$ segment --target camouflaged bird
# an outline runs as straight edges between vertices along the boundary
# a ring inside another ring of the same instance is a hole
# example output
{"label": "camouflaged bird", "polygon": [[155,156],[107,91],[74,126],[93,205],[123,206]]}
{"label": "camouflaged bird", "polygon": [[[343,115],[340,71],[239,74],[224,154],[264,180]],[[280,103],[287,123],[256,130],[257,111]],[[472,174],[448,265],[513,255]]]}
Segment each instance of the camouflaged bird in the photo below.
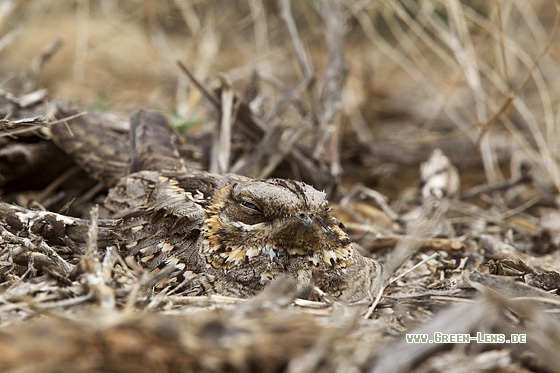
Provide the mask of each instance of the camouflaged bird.
{"label": "camouflaged bird", "polygon": [[[173,272],[163,285],[186,290],[187,294],[218,294],[241,297],[250,297],[260,292],[272,280],[284,274],[296,279],[298,289],[309,289],[312,284],[329,295],[348,302],[375,297],[381,287],[382,265],[359,254],[353,246],[341,223],[332,216],[324,193],[302,182],[283,179],[252,179],[232,174],[223,175],[204,172],[188,172],[174,146],[168,123],[160,114],[142,110],[131,117],[131,130],[132,158],[129,175],[121,178],[110,190],[105,205],[113,217],[122,219],[122,233],[126,254],[134,256],[140,263],[154,274],[165,268],[173,267]],[[70,138],[62,127],[53,130],[53,137],[64,148],[71,149],[73,145],[66,146]],[[88,164],[86,168],[99,167]]]}

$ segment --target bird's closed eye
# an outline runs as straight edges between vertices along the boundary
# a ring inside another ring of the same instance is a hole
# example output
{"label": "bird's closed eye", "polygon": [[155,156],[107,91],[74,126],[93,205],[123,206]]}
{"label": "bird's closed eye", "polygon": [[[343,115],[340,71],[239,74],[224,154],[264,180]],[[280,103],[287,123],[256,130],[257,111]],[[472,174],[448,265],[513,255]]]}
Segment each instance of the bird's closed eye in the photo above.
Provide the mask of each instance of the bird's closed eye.
{"label": "bird's closed eye", "polygon": [[259,207],[252,203],[250,202],[244,201],[240,203],[245,207],[249,208],[249,209],[257,211],[257,212],[261,212],[261,209],[260,211]]}

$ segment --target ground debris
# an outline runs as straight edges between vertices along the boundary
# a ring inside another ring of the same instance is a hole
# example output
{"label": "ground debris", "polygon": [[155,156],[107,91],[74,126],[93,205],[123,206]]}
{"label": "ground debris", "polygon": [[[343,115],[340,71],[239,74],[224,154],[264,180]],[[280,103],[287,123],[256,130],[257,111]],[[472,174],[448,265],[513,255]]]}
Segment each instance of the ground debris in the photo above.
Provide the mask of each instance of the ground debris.
{"label": "ground debris", "polygon": [[[318,0],[314,1],[160,2],[156,7],[145,2],[123,0],[116,2],[58,2],[47,7],[40,2],[7,2],[0,10],[2,60],[0,68],[0,370],[8,372],[154,372],[308,372],[431,372],[456,371],[555,372],[559,370],[560,198],[558,114],[560,65],[554,54],[560,10],[547,0],[498,2],[426,1],[391,2]],[[296,292],[289,279],[278,279],[253,299],[190,295],[165,284],[177,263],[163,263],[156,273],[147,271],[132,257],[124,256],[123,220],[108,219],[104,204],[108,189],[131,171],[130,113],[156,107],[169,119],[183,163],[167,166],[194,172],[210,169],[258,178],[277,177],[304,181],[327,193],[336,215],[361,254],[384,264],[384,289],[373,302],[342,303],[313,286]],[[437,337],[438,343],[410,342],[411,336]],[[451,343],[456,336],[469,337],[469,343]],[[301,299],[302,291],[314,294],[316,300]],[[525,342],[506,343],[514,334]]]}

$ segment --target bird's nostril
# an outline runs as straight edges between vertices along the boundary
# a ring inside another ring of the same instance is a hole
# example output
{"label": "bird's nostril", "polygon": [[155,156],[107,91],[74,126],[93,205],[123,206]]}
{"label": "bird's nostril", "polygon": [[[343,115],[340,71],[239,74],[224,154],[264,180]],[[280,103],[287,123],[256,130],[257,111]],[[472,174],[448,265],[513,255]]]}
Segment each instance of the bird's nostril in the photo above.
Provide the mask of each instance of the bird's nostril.
{"label": "bird's nostril", "polygon": [[302,220],[303,219],[306,217],[306,214],[302,213],[300,213],[299,216]]}

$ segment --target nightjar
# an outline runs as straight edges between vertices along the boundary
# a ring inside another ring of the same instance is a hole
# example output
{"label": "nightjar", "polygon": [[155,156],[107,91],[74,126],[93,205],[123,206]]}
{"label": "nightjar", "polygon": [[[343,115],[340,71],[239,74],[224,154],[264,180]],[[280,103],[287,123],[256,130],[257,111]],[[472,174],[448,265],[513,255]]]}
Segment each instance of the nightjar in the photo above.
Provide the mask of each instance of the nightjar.
{"label": "nightjar", "polygon": [[[161,286],[169,286],[189,294],[218,294],[241,297],[250,297],[260,292],[271,280],[285,274],[295,279],[299,290],[308,290],[312,284],[327,294],[347,302],[375,297],[382,286],[382,266],[374,260],[364,257],[357,252],[340,222],[331,215],[325,194],[302,182],[284,179],[252,179],[233,174],[224,175],[198,171],[188,173],[175,148],[168,123],[162,115],[148,111],[140,111],[132,116],[130,135],[132,154],[129,174],[123,177],[110,189],[105,205],[112,216],[122,220],[123,250],[154,274],[165,268],[173,267],[173,272]],[[103,175],[102,156],[94,166],[84,155],[86,148],[77,144],[80,140],[69,135],[67,127],[58,125],[52,129],[54,140],[71,154],[82,154],[76,160],[95,175]]]}

